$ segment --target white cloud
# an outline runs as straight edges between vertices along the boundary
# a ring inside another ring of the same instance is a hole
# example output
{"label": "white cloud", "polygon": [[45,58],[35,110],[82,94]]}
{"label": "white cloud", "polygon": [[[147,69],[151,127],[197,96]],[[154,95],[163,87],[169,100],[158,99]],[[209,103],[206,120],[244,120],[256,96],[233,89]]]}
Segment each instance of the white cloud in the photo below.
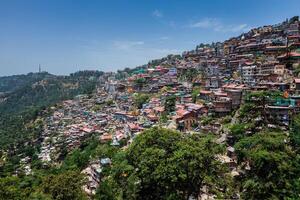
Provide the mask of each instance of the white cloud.
{"label": "white cloud", "polygon": [[128,50],[134,47],[140,46],[144,45],[144,42],[142,41],[113,41],[113,47],[119,50]]}
{"label": "white cloud", "polygon": [[211,18],[206,18],[204,19],[203,19],[197,22],[190,24],[190,27],[193,28],[215,28],[220,26],[219,22],[215,19]]}
{"label": "white cloud", "polygon": [[114,71],[117,69],[122,69],[126,67],[134,67],[140,65],[147,64],[150,60],[157,59],[161,58],[170,54],[181,54],[183,50],[175,48],[165,46],[160,39],[166,39],[170,38],[166,35],[162,35],[161,37],[158,37],[152,40],[132,40],[124,38],[125,39],[116,39],[112,41],[108,41],[107,43],[99,42],[91,44],[89,48],[86,48],[82,51],[80,50],[81,63],[76,63],[80,66],[100,66],[96,69],[107,71]]}
{"label": "white cloud", "polygon": [[[112,45],[112,49],[115,50],[120,50],[128,52],[140,52],[142,51],[146,53],[149,53],[149,55],[155,55],[162,56],[170,54],[179,54],[183,51],[176,49],[160,48],[156,48],[149,46],[145,45],[145,42],[141,41],[113,41]],[[160,40],[165,40],[170,39],[167,37],[161,37]]]}
{"label": "white cloud", "polygon": [[157,59],[161,58],[170,54],[180,54],[183,50],[178,49],[174,48],[168,48],[159,44],[159,42],[155,43],[155,41],[150,42],[123,40],[115,40],[110,43],[106,46],[103,44],[97,47],[100,49],[90,49],[86,50],[84,55],[83,55],[85,63],[89,64],[89,66],[104,66],[98,69],[109,71],[118,69],[122,69],[126,67],[134,67],[140,65],[147,64],[150,60]]}
{"label": "white cloud", "polygon": [[157,9],[152,12],[152,16],[156,18],[162,18],[163,17],[163,13]]}
{"label": "white cloud", "polygon": [[231,25],[223,24],[220,20],[213,18],[206,18],[194,23],[192,23],[188,26],[191,28],[192,28],[211,29],[217,32],[245,32],[250,30],[252,28],[246,24]]}
{"label": "white cloud", "polygon": [[241,25],[232,26],[231,29],[233,32],[248,31],[252,28],[250,27],[246,24],[239,24]]}
{"label": "white cloud", "polygon": [[167,40],[171,39],[167,36],[163,36],[158,39],[160,40]]}

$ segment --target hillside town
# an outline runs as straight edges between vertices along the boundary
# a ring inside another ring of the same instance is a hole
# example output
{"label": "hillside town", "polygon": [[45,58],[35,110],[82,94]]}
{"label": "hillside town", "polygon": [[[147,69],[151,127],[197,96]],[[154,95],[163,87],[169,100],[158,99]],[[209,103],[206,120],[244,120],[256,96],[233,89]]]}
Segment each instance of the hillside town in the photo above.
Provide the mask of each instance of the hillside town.
{"label": "hillside town", "polygon": [[[93,94],[77,96],[73,99],[67,100],[51,108],[45,121],[40,138],[41,142],[41,148],[38,157],[46,165],[58,165],[63,154],[79,147],[86,138],[93,137],[103,143],[107,143],[112,146],[126,149],[131,142],[145,129],[155,126],[169,128],[188,134],[204,134],[213,133],[217,138],[217,142],[226,145],[227,151],[225,155],[219,155],[218,159],[230,166],[232,176],[238,176],[241,172],[237,165],[235,150],[230,141],[231,139],[228,135],[228,128],[224,126],[224,121],[233,123],[237,120],[235,111],[246,102],[250,102],[256,105],[256,109],[264,113],[264,120],[259,116],[252,120],[256,122],[263,121],[264,126],[284,131],[288,130],[292,116],[300,112],[300,24],[299,17],[293,17],[279,24],[255,28],[246,33],[222,42],[198,45],[195,50],[184,52],[180,56],[171,55],[159,60],[154,60],[143,66],[114,73],[106,73],[100,77],[97,83],[97,89]],[[88,176],[88,182],[83,189],[89,194],[94,194],[101,180],[102,167],[112,164],[110,158],[103,157],[92,161],[88,167],[81,172]],[[254,91],[270,91],[283,93],[275,98],[265,98],[262,102],[252,97],[248,99],[246,95]],[[30,165],[26,165],[28,158],[22,160],[27,174],[31,174]],[[261,130],[263,125],[257,125],[254,129]]]}

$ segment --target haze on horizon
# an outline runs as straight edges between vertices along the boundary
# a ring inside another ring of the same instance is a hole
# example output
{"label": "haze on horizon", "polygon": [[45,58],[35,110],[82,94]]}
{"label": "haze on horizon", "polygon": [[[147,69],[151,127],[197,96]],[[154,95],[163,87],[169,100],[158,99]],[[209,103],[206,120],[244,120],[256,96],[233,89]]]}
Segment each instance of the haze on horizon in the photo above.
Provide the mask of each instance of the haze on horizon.
{"label": "haze on horizon", "polygon": [[255,0],[242,2],[235,0],[213,2],[192,0],[187,2],[179,0],[173,1],[144,1],[132,0],[128,1],[116,0],[109,1],[59,0],[0,0],[0,76],[37,72],[40,63],[43,70],[56,74],[68,74],[80,70],[87,69],[109,71],[145,64],[150,60],[160,58],[169,54],[179,54],[186,50],[194,49],[197,44],[221,41],[248,31],[250,28],[270,24],[275,24],[296,15],[300,15],[300,0],[289,0],[285,1],[275,0]]}

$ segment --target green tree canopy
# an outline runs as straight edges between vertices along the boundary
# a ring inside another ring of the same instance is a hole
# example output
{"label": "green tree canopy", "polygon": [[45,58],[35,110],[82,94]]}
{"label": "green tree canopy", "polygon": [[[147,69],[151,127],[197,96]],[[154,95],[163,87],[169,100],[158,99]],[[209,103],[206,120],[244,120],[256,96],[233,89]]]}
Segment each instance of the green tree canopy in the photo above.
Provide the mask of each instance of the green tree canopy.
{"label": "green tree canopy", "polygon": [[292,120],[291,130],[290,132],[291,142],[294,148],[299,152],[300,150],[300,114],[299,114],[295,116],[294,116]]}
{"label": "green tree canopy", "polygon": [[167,96],[165,101],[165,105],[163,106],[165,106],[165,110],[167,113],[175,111],[176,101],[176,96],[172,95],[171,96]]}
{"label": "green tree canopy", "polygon": [[58,174],[59,175],[49,175],[44,178],[42,185],[42,192],[51,196],[52,199],[57,200],[81,200],[86,199],[81,187],[83,185],[84,181],[83,177],[79,172],[75,171],[66,171],[66,172]]}
{"label": "green tree canopy", "polygon": [[[201,193],[201,189],[204,185],[208,187],[210,192],[220,195],[219,197],[225,198],[229,190],[225,183],[227,180],[226,168],[216,159],[216,155],[222,152],[223,148],[219,145],[213,142],[213,138],[210,136],[201,137],[198,135],[190,136],[171,130],[159,128],[154,128],[147,130],[137,137],[131,146],[126,151],[119,154],[113,161],[112,175],[113,179],[121,189],[114,191],[118,191],[124,199],[186,199],[191,196],[197,197]],[[223,192],[220,192],[221,188]]]}
{"label": "green tree canopy", "polygon": [[141,93],[138,93],[134,95],[133,98],[135,104],[137,108],[141,109],[143,104],[147,103],[149,101],[150,97],[150,95]]}
{"label": "green tree canopy", "polygon": [[240,190],[244,199],[299,199],[300,190],[299,177],[300,158],[286,143],[288,138],[285,134],[278,132],[269,132],[265,133],[258,133],[252,136],[240,140],[235,146],[239,162],[244,166],[245,174],[241,181],[241,186]]}

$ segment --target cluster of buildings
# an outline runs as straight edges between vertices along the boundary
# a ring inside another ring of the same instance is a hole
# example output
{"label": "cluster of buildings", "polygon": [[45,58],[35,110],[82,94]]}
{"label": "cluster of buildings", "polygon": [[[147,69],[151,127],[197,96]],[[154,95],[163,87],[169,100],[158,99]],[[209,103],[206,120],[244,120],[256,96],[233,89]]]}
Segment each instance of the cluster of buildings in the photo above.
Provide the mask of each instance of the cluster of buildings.
{"label": "cluster of buildings", "polygon": [[98,160],[95,160],[89,163],[88,167],[85,168],[81,173],[87,176],[87,180],[85,184],[84,186],[83,184],[83,190],[89,195],[95,195],[96,193],[96,191],[99,186],[101,179],[103,179],[104,178],[102,174],[103,168],[105,167],[109,167],[111,164],[111,159],[109,158],[102,158]]}
{"label": "cluster of buildings", "polygon": [[99,89],[91,98],[85,95],[80,95],[72,100],[68,100],[57,106],[50,109],[52,109],[49,115],[45,120],[44,127],[40,139],[42,142],[41,150],[39,156],[40,159],[45,162],[58,161],[62,152],[69,152],[75,148],[79,147],[84,140],[92,136],[98,137],[101,142],[113,141],[115,145],[121,140],[129,136],[124,129],[124,124],[118,121],[114,115],[116,113],[120,111],[116,102],[119,100],[113,100],[111,96],[103,89]]}
{"label": "cluster of buildings", "polygon": [[[205,113],[219,116],[223,116],[228,114],[239,106],[243,101],[242,97],[247,91],[270,90],[279,91],[289,93],[283,98],[286,100],[278,99],[271,99],[266,106],[271,116],[274,113],[282,113],[277,117],[282,121],[288,121],[288,112],[292,111],[298,112],[299,93],[300,51],[300,26],[299,17],[296,16],[281,23],[274,25],[265,26],[253,29],[248,32],[225,41],[207,45],[203,44],[199,45],[195,50],[184,52],[181,57],[169,56],[161,60],[160,65],[154,67],[151,61],[147,67],[140,68],[128,77],[126,84],[130,87],[136,86],[135,81],[139,79],[144,79],[146,83],[144,88],[136,87],[134,91],[149,92],[158,92],[164,87],[169,87],[172,89],[159,96],[162,103],[164,100],[164,95],[177,95],[177,105],[198,102],[202,102],[202,110],[201,114]],[[200,93],[195,100],[191,98],[191,87],[200,86]],[[181,108],[176,112],[188,118],[197,118],[198,115],[185,112]],[[179,122],[185,117],[177,118],[177,127],[182,127]],[[191,129],[189,123],[185,123],[186,125],[183,130]],[[181,79],[186,76],[190,76],[192,79]],[[197,75],[193,76],[197,71]]]}
{"label": "cluster of buildings", "polygon": [[[280,91],[285,94],[282,98],[268,99],[262,107],[268,116],[282,126],[288,126],[291,114],[300,112],[300,80],[298,76],[300,69],[300,23],[298,17],[294,17],[279,24],[252,29],[249,32],[225,41],[208,45],[200,44],[194,51],[184,52],[182,56],[169,56],[159,61],[152,61],[148,65],[136,68],[130,72],[118,72],[118,80],[116,73],[106,73],[100,77],[97,92],[90,96],[79,96],[72,100],[65,101],[60,105],[53,107],[50,116],[46,118],[46,122],[41,136],[42,146],[39,156],[42,161],[48,162],[59,161],[59,157],[63,149],[69,151],[80,146],[85,139],[93,135],[103,143],[109,143],[114,146],[119,146],[122,141],[126,145],[131,143],[134,138],[146,128],[157,125],[178,130],[184,132],[200,132],[205,133],[210,132],[217,133],[222,127],[221,122],[208,123],[201,123],[201,118],[210,116],[223,117],[229,115],[248,99],[245,99],[245,93],[264,90]],[[89,183],[83,188],[90,194],[94,194],[101,180],[101,170],[105,160],[100,160],[91,163],[83,172],[88,176]],[[141,107],[135,106],[134,98],[137,93],[147,94],[148,98]],[[232,158],[234,151],[233,147],[228,147],[227,155],[219,158],[224,162],[234,165]]]}

